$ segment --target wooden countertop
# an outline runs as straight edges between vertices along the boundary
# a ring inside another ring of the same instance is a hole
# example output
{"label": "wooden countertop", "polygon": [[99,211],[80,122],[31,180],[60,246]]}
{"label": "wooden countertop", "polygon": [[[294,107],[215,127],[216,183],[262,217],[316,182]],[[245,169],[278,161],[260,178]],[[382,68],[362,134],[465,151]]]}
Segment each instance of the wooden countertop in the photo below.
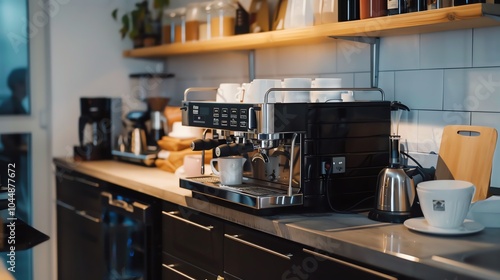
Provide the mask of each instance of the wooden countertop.
{"label": "wooden countertop", "polygon": [[58,158],[53,160],[55,165],[66,168],[177,204],[184,206],[245,226],[334,254],[378,267],[423,279],[454,279],[460,275],[459,279],[500,279],[500,267],[495,271],[481,269],[469,266],[458,266],[436,261],[434,256],[447,256],[451,254],[467,253],[479,250],[500,249],[500,228],[488,228],[476,234],[463,236],[440,236],[424,234],[411,231],[403,225],[376,222],[368,219],[364,214],[315,213],[291,214],[282,214],[270,216],[257,216],[193,198],[190,191],[179,188],[179,178],[174,174],[153,167],[145,167],[111,160],[86,162],[75,162],[71,159]]}

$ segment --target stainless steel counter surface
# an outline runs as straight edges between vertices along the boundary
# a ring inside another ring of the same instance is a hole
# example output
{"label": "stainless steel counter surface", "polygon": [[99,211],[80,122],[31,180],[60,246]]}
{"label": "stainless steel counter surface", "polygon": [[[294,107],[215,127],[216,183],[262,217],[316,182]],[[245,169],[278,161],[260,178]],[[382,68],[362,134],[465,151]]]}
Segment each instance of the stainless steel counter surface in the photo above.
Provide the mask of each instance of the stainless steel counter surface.
{"label": "stainless steel counter surface", "polygon": [[461,236],[442,236],[420,233],[409,230],[404,225],[383,223],[372,221],[362,214],[313,213],[295,214],[282,214],[270,216],[258,216],[238,211],[191,197],[191,192],[179,187],[179,178],[173,174],[154,168],[113,161],[75,162],[71,159],[56,158],[54,164],[67,168],[180,205],[189,207],[220,218],[312,247],[322,251],[420,279],[500,279],[500,228],[487,228],[479,233]]}

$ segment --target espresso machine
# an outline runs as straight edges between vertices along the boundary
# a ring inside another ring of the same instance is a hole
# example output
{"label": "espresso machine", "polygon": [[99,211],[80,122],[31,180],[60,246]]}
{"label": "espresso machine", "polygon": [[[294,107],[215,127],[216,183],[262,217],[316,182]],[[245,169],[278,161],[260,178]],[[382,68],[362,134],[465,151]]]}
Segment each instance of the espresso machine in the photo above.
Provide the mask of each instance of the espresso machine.
{"label": "espresso machine", "polygon": [[120,98],[90,97],[82,97],[80,100],[80,110],[81,114],[78,120],[78,129],[79,145],[74,146],[74,158],[77,160],[92,160],[111,159],[114,146],[117,142],[118,137],[121,132],[121,114],[122,104]]}
{"label": "espresso machine", "polygon": [[[332,90],[380,91],[383,101],[368,101],[313,103],[268,103],[268,95],[274,91],[303,91],[312,89],[272,88],[267,91],[263,103],[252,104],[246,103],[219,103],[211,101],[189,101],[189,97],[199,91],[206,91],[208,88],[190,88],[185,91],[182,107],[182,125],[206,128],[203,138],[193,141],[192,146],[193,150],[200,150],[204,153],[211,152],[213,157],[220,157],[232,155],[241,155],[247,159],[243,169],[243,184],[235,186],[220,185],[218,177],[207,175],[180,179],[180,187],[191,190],[194,197],[211,200],[229,206],[259,214],[273,213],[277,209],[295,209],[325,212],[353,212],[367,210],[373,207],[378,175],[388,162],[389,146],[387,140],[390,134],[391,118],[391,102],[384,101],[384,92],[379,88],[336,89]],[[331,91],[331,88],[314,88],[315,91]],[[209,174],[201,165],[202,174]],[[205,138],[209,131],[212,138]]]}

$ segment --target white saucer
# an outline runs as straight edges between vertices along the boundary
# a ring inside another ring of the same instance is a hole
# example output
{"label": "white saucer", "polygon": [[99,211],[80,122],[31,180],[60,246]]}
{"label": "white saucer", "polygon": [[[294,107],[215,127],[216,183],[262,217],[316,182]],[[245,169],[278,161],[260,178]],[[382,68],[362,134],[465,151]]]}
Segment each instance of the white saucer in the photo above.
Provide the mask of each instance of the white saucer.
{"label": "white saucer", "polygon": [[458,228],[454,229],[447,229],[430,226],[423,216],[418,218],[414,218],[406,220],[403,224],[408,228],[420,232],[439,235],[463,235],[475,233],[483,230],[484,226],[472,220],[466,219],[462,225]]}

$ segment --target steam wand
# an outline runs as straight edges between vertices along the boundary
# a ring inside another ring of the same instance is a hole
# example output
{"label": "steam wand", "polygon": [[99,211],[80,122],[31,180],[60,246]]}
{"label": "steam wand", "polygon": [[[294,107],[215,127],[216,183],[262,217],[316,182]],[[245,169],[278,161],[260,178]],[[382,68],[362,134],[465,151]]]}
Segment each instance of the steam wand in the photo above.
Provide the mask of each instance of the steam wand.
{"label": "steam wand", "polygon": [[294,153],[294,149],[296,141],[296,139],[298,135],[297,133],[294,133],[291,144],[290,155],[290,166],[289,183],[287,195],[292,197],[293,191],[292,185],[293,173]]}

